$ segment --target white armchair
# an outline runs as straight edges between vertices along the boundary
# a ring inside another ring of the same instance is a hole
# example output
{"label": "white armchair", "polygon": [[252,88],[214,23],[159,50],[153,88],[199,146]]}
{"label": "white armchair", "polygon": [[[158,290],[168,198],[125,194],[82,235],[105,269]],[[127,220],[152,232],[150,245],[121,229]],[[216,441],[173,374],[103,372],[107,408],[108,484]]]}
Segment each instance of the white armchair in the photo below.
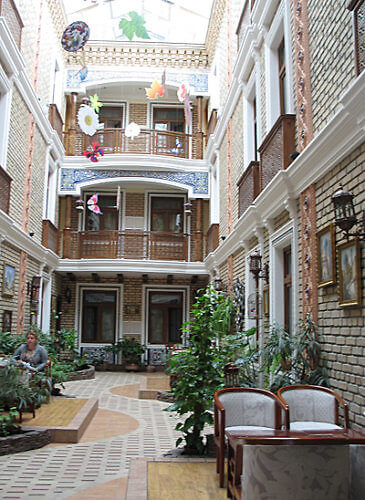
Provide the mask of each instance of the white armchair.
{"label": "white armchair", "polygon": [[[348,409],[347,403],[334,391],[324,387],[308,385],[295,385],[291,386],[286,386],[278,390],[278,396],[282,402],[288,406],[289,410],[285,415],[285,427],[292,431],[328,431],[345,429],[349,428]],[[339,414],[338,409],[341,405],[343,409],[344,426],[339,426]]]}
{"label": "white armchair", "polygon": [[262,389],[239,387],[234,388],[228,388],[217,391],[214,396],[214,432],[216,448],[216,471],[219,475],[219,485],[223,488],[224,480],[224,460],[226,444],[225,431],[233,429],[241,431],[256,431],[281,428],[281,413],[287,411],[286,405],[280,401],[278,397],[270,392]]}

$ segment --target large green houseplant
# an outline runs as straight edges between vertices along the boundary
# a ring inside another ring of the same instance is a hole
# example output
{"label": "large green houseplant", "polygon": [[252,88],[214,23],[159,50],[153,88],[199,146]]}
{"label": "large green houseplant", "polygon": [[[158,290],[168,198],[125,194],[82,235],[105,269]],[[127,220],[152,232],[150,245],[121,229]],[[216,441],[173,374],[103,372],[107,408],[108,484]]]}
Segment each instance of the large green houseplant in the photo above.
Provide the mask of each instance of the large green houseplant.
{"label": "large green houseplant", "polygon": [[176,446],[185,440],[185,452],[191,454],[201,454],[204,450],[204,444],[202,432],[206,424],[213,424],[212,407],[213,395],[219,388],[223,387],[224,379],[223,365],[217,344],[217,340],[229,331],[231,318],[233,309],[231,300],[209,286],[206,290],[200,292],[191,311],[191,319],[183,327],[185,339],[188,343],[186,349],[171,356],[167,370],[169,374],[176,377],[176,382],[172,390],[175,401],[167,410],[176,412],[182,416],[186,416],[185,421],[177,424],[176,429],[182,432],[184,436],[177,439]]}

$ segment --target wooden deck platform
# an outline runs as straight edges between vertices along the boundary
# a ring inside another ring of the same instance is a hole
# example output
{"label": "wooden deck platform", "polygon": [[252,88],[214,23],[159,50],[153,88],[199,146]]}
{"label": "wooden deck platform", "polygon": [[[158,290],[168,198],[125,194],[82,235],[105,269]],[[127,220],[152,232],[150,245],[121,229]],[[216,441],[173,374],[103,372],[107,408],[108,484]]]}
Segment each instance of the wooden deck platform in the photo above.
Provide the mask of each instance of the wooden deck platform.
{"label": "wooden deck platform", "polygon": [[51,443],[77,443],[80,439],[98,408],[98,400],[93,398],[89,399],[70,398],[60,397],[51,397],[49,404],[44,404],[36,410],[36,417],[32,419],[32,414],[27,412],[23,412],[23,419],[22,426],[31,427],[40,427],[49,429],[51,433]]}

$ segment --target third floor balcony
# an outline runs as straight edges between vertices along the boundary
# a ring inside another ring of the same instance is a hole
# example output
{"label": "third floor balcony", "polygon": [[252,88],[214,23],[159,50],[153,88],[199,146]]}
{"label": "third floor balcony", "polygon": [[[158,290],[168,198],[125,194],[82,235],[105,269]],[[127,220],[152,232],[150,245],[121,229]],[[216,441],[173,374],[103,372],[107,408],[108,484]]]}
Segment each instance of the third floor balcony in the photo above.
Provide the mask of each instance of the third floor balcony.
{"label": "third floor balcony", "polygon": [[125,135],[125,129],[119,128],[105,128],[98,131],[91,137],[82,133],[81,131],[71,130],[64,133],[64,143],[67,156],[80,156],[86,150],[91,150],[92,142],[97,142],[100,146],[105,154],[128,154],[151,155],[161,155],[189,159],[203,159],[203,134],[199,132],[195,134],[189,134],[178,132],[156,130],[154,129],[141,129],[140,134],[136,137],[132,139]]}

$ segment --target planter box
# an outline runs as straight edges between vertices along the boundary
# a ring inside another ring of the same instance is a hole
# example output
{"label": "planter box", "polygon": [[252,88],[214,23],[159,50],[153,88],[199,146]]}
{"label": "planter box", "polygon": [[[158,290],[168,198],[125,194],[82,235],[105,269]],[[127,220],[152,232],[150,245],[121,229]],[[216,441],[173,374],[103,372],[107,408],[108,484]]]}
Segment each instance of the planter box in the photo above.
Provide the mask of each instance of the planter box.
{"label": "planter box", "polygon": [[51,434],[49,429],[41,429],[43,428],[36,429],[28,427],[22,427],[22,431],[19,433],[4,437],[0,437],[0,455],[4,455],[26,451],[43,447],[51,442]]}
{"label": "planter box", "polygon": [[67,381],[86,380],[95,378],[95,368],[93,365],[89,365],[89,367],[83,370],[76,371],[69,374],[69,377]]}

